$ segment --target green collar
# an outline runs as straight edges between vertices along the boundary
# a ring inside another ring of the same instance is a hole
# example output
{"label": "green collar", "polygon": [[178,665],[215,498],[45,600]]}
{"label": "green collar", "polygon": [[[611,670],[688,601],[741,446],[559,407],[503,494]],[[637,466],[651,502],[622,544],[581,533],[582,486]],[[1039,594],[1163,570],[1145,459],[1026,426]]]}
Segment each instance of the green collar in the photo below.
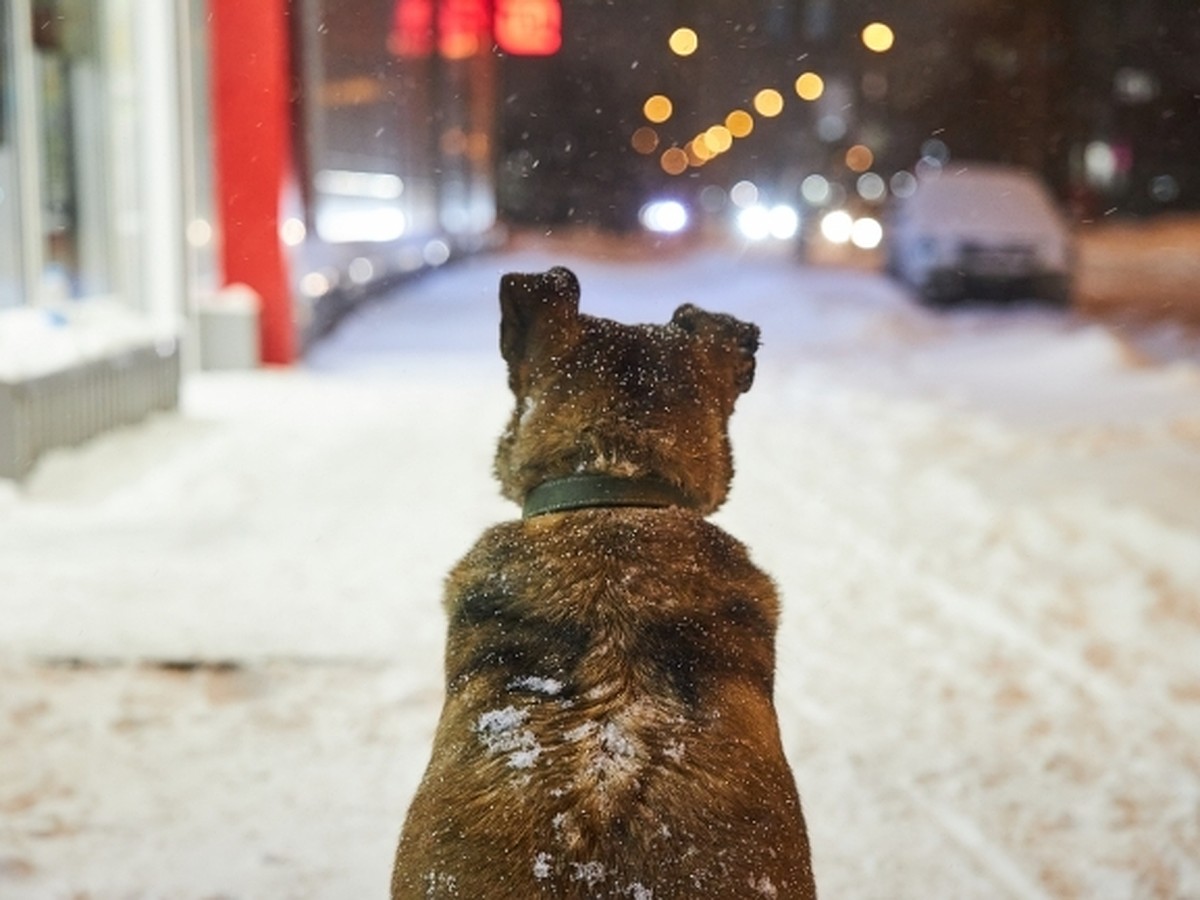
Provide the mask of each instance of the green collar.
{"label": "green collar", "polygon": [[686,497],[680,489],[660,479],[652,477],[628,478],[598,474],[581,474],[548,480],[533,488],[526,496],[523,507],[523,518],[529,518],[543,514],[598,507],[646,507],[691,506]]}

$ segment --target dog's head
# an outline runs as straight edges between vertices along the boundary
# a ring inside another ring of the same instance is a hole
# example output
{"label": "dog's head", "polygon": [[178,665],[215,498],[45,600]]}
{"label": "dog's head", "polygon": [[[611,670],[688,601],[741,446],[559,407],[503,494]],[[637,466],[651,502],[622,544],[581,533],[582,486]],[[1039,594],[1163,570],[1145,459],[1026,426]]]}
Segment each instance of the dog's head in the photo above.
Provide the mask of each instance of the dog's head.
{"label": "dog's head", "polygon": [[759,328],[726,315],[709,313],[691,305],[680,306],[666,325],[628,325],[579,313],[580,286],[573,272],[559,266],[544,273],[505,275],[500,282],[501,325],[500,346],[517,406],[499,445],[494,466],[505,496],[520,503],[531,489],[549,479],[584,473],[636,478],[652,475],[677,487],[697,511],[708,515],[724,501],[733,471],[727,424],[738,396],[753,384]]}

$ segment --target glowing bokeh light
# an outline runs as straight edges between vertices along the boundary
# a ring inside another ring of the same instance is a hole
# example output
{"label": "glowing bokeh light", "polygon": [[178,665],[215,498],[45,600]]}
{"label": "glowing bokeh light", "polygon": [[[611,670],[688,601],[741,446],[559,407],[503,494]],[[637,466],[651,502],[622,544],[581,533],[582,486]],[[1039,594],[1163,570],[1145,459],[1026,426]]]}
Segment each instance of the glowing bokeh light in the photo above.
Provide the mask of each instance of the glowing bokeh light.
{"label": "glowing bokeh light", "polygon": [[1179,181],[1172,174],[1159,174],[1152,178],[1149,185],[1150,196],[1157,202],[1165,204],[1170,203],[1177,199],[1180,193]]}
{"label": "glowing bokeh light", "polygon": [[[197,218],[190,221],[186,227],[185,234],[188,245],[197,248],[208,246],[212,242],[214,235],[214,230],[210,222],[202,218]],[[287,243],[287,233],[281,230],[281,235]],[[303,241],[303,235],[299,235],[298,243]],[[303,221],[299,224],[303,228]]]}
{"label": "glowing bokeh light", "polygon": [[[485,34],[487,30],[487,19],[491,19],[496,43],[501,50],[511,55],[545,56],[557,53],[562,44],[562,10],[559,0],[496,0],[489,17],[484,4],[484,21],[480,31]],[[432,19],[434,14],[431,9],[426,15],[429,20],[426,25],[431,35],[434,31]],[[446,14],[439,4],[438,29],[442,28],[441,18]],[[432,6],[431,0],[425,0],[424,6]]]}
{"label": "glowing bokeh light", "polygon": [[677,147],[673,147],[666,150],[662,155],[660,160],[660,164],[664,172],[671,175],[679,175],[686,171],[689,165],[688,156],[685,150]]}
{"label": "glowing bokeh light", "polygon": [[436,267],[443,265],[450,259],[451,253],[449,245],[444,241],[440,239],[433,239],[426,243],[422,249],[422,256],[424,260],[428,265]]}
{"label": "glowing bokeh light", "polygon": [[643,206],[639,214],[639,219],[646,229],[656,233],[667,234],[677,233],[687,227],[689,216],[686,206],[676,200],[655,200]]}
{"label": "glowing bokeh light", "polygon": [[949,148],[945,142],[938,138],[931,138],[924,141],[921,145],[920,150],[920,154],[922,158],[928,158],[935,161],[939,164],[944,166],[949,160],[951,155]]}
{"label": "glowing bokeh light", "polygon": [[[294,216],[285,220],[280,226],[280,237],[287,246],[294,247],[303,243],[307,235],[307,229],[304,221]],[[207,231],[211,238],[211,227]]]}
{"label": "glowing bokeh light", "polygon": [[805,101],[815,101],[823,95],[825,86],[822,77],[813,72],[804,72],[796,79],[794,87],[798,96]]}
{"label": "glowing bokeh light", "polygon": [[882,225],[873,217],[865,216],[855,220],[851,226],[850,239],[855,246],[865,250],[875,249],[882,242]]}
{"label": "glowing bokeh light", "polygon": [[748,180],[742,180],[733,185],[729,193],[730,199],[733,204],[741,208],[747,208],[757,203],[759,194],[757,186],[752,182]]}
{"label": "glowing bokeh light", "polygon": [[807,202],[815,206],[825,205],[829,201],[831,192],[828,180],[822,174],[814,173],[805,177],[801,184],[801,194]]}
{"label": "glowing bokeh light", "polygon": [[866,172],[857,179],[856,190],[860,197],[870,202],[876,202],[882,200],[887,192],[887,187],[883,178],[875,172]]}
{"label": "glowing bokeh light", "polygon": [[359,256],[350,262],[347,270],[351,281],[355,284],[360,285],[368,283],[375,274],[375,268],[372,262],[368,258]]}
{"label": "glowing bokeh light", "polygon": [[771,236],[779,240],[789,240],[795,236],[799,230],[800,220],[797,211],[791,206],[784,204],[778,204],[769,210],[768,219]]}
{"label": "glowing bokeh light", "polygon": [[667,121],[673,113],[673,104],[669,98],[661,94],[655,94],[648,98],[643,105],[643,115],[651,122],[657,124]]}
{"label": "glowing bokeh light", "polygon": [[869,49],[877,53],[882,53],[887,51],[893,46],[895,38],[893,30],[887,25],[881,22],[872,22],[863,29],[861,36],[863,44]]}
{"label": "glowing bokeh light", "polygon": [[731,131],[723,125],[714,125],[707,129],[705,133],[705,143],[716,153],[723,153],[729,150],[732,146],[733,138]]}
{"label": "glowing bokeh light", "polygon": [[843,210],[835,210],[824,215],[821,220],[820,229],[823,236],[832,243],[840,245],[845,244],[850,241],[854,225],[854,221],[850,214]]}
{"label": "glowing bokeh light", "polygon": [[690,56],[698,49],[698,35],[693,29],[685,27],[679,27],[670,36],[668,42],[670,49],[679,56]]}
{"label": "glowing bokeh light", "polygon": [[845,164],[852,171],[859,173],[866,172],[874,164],[874,154],[869,148],[862,144],[856,144],[847,149],[845,156]]}
{"label": "glowing bokeh light", "polygon": [[329,292],[332,288],[332,284],[325,274],[318,272],[310,272],[303,276],[300,283],[300,288],[303,294],[309,297],[319,297]]}
{"label": "glowing bokeh light", "polygon": [[642,126],[635,130],[631,138],[631,144],[636,151],[642,154],[647,155],[652,153],[657,149],[659,142],[659,138],[657,132],[652,128],[648,126]]}
{"label": "glowing bokeh light", "polygon": [[1102,187],[1108,187],[1113,183],[1119,171],[1118,158],[1116,151],[1108,142],[1096,140],[1087,144],[1084,153],[1084,167],[1086,176],[1090,184]]}
{"label": "glowing bokeh light", "polygon": [[901,198],[906,198],[911,196],[915,193],[917,186],[917,179],[912,173],[903,170],[895,173],[890,180],[890,189],[895,196]]}
{"label": "glowing bokeh light", "polygon": [[772,88],[767,88],[759,91],[753,99],[753,105],[756,111],[761,115],[768,118],[777,116],[782,112],[784,101],[780,92]]}
{"label": "glowing bokeh light", "polygon": [[738,227],[745,237],[754,241],[765,240],[770,234],[770,214],[766,207],[756,204],[743,209],[737,214],[736,221]]}
{"label": "glowing bokeh light", "polygon": [[756,203],[740,210],[736,218],[738,228],[744,236],[753,241],[761,241],[769,237],[779,240],[790,240],[798,233],[800,222],[799,216],[794,208],[785,204],[779,204],[769,208]]}
{"label": "glowing bokeh light", "polygon": [[735,109],[727,115],[725,122],[725,126],[734,138],[743,138],[749,135],[753,130],[754,124],[752,116],[746,111],[739,109]]}

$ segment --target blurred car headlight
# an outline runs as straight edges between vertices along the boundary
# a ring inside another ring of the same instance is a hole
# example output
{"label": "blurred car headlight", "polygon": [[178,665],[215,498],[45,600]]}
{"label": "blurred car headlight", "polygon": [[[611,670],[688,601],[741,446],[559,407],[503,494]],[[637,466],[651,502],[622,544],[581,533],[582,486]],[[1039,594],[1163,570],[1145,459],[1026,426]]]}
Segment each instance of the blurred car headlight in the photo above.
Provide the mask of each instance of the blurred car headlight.
{"label": "blurred car headlight", "polygon": [[789,240],[795,236],[799,228],[800,221],[798,212],[792,207],[785,204],[780,204],[772,207],[768,212],[768,223],[770,236],[780,240]]}
{"label": "blurred car headlight", "polygon": [[736,222],[738,228],[745,237],[751,240],[757,241],[766,239],[771,233],[770,213],[766,207],[758,204],[754,204],[743,209],[737,214]]}
{"label": "blurred car headlight", "polygon": [[657,200],[644,204],[639,213],[639,219],[644,228],[652,232],[666,234],[678,233],[688,226],[690,216],[687,209],[681,202],[675,200]]}
{"label": "blurred car headlight", "polygon": [[866,250],[874,249],[879,246],[882,240],[883,230],[878,220],[868,215],[854,220],[851,227],[850,240],[856,247]]}
{"label": "blurred car headlight", "polygon": [[748,240],[759,241],[771,238],[779,240],[789,240],[795,237],[799,230],[800,218],[798,211],[793,207],[786,204],[778,204],[769,208],[761,204],[754,204],[741,210],[737,215],[736,223],[739,230]]}
{"label": "blurred car headlight", "polygon": [[873,216],[854,217],[848,210],[837,209],[827,212],[820,220],[820,231],[823,237],[832,244],[841,245],[851,244],[855,247],[866,250],[874,249],[882,243],[883,229],[881,223]]}
{"label": "blurred car headlight", "polygon": [[820,224],[820,230],[825,239],[834,244],[843,245],[851,240],[854,224],[852,216],[844,210],[835,210],[825,214],[822,218]]}

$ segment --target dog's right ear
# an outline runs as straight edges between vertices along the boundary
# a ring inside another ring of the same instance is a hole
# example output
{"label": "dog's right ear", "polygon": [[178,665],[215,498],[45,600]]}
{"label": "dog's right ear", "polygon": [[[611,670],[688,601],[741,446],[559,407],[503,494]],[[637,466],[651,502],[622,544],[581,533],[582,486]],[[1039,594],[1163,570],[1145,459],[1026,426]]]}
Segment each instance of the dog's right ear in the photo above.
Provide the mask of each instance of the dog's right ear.
{"label": "dog's right ear", "polygon": [[564,332],[577,320],[580,296],[580,285],[574,273],[564,267],[555,267],[544,273],[511,273],[501,277],[499,295],[501,310],[500,345],[501,354],[508,366],[510,387],[516,392],[521,384],[524,366],[540,347]]}
{"label": "dog's right ear", "polygon": [[670,323],[690,334],[707,337],[733,353],[733,369],[734,381],[738,391],[743,393],[749,390],[753,383],[755,372],[755,357],[760,344],[760,329],[754,324],[742,321],[728,314],[709,313],[691,304],[685,304],[677,308]]}

